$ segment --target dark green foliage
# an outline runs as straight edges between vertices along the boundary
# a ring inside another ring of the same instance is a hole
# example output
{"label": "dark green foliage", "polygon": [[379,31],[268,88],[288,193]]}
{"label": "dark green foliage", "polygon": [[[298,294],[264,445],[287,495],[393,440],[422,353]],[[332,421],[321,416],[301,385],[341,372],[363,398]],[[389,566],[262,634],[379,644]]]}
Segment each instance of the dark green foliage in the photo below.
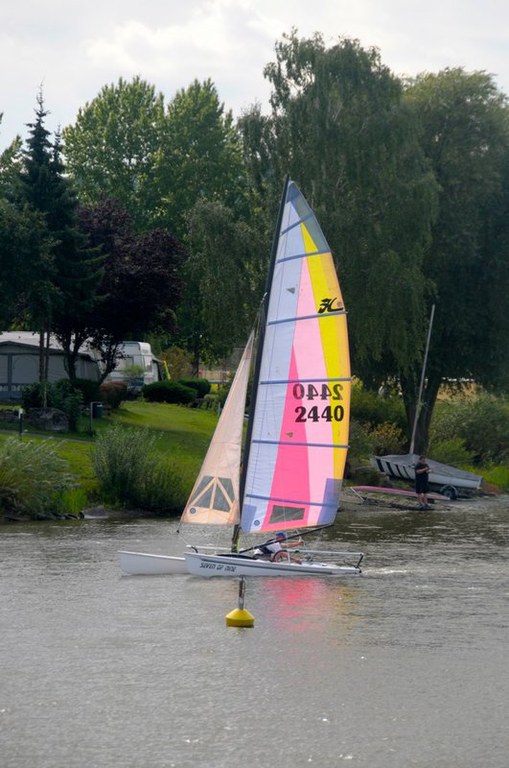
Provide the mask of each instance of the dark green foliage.
{"label": "dark green foliage", "polygon": [[197,394],[196,389],[177,382],[167,381],[160,381],[144,386],[142,392],[144,398],[150,402],[161,402],[181,404],[191,404],[196,398]]}
{"label": "dark green foliage", "polygon": [[90,402],[99,401],[100,399],[100,391],[99,382],[86,379],[75,379],[73,382],[73,386],[74,390],[81,393],[82,397],[82,401],[84,405],[89,405]]}
{"label": "dark green foliage", "polygon": [[25,409],[38,408],[44,407],[46,395],[46,406],[50,408],[55,408],[64,412],[69,420],[69,427],[71,431],[76,431],[83,401],[83,397],[80,389],[75,389],[72,383],[67,378],[54,383],[38,382],[22,388],[22,404]]}
{"label": "dark green foliage", "polygon": [[105,382],[100,385],[100,398],[102,402],[113,410],[117,410],[120,406],[122,402],[128,399],[128,389],[126,384],[122,382]]}
{"label": "dark green foliage", "polygon": [[430,446],[429,453],[432,459],[452,466],[459,467],[463,465],[469,465],[471,462],[471,456],[469,452],[466,448],[464,439],[459,437],[454,437],[439,441],[434,439]]}
{"label": "dark green foliage", "polygon": [[276,61],[266,66],[265,73],[274,88],[271,96],[272,112],[267,118],[255,110],[242,120],[250,175],[262,206],[270,205],[274,216],[286,173],[298,183],[316,214],[336,260],[349,318],[349,333],[355,372],[367,381],[368,375],[379,381],[399,367],[405,369],[420,356],[420,334],[429,284],[422,277],[421,268],[436,209],[436,185],[419,142],[417,121],[404,103],[402,83],[382,63],[377,49],[363,49],[358,41],[342,38],[328,48],[320,34],[301,40],[294,31],[276,45]]}
{"label": "dark green foliage", "polygon": [[372,443],[372,450],[375,455],[401,454],[405,451],[406,443],[406,439],[403,431],[392,423],[385,422],[375,426],[370,432],[370,436]]}
{"label": "dark green foliage", "polygon": [[349,449],[348,458],[349,462],[365,458],[373,453],[373,444],[368,424],[362,423],[353,418],[350,423],[349,438]]}
{"label": "dark green foliage", "polygon": [[119,349],[123,340],[135,338],[141,339],[150,333],[168,333],[174,327],[174,311],[180,297],[181,281],[180,269],[185,253],[182,245],[166,230],[137,233],[127,212],[117,201],[105,199],[95,205],[79,209],[80,227],[88,235],[91,246],[100,248],[105,258],[103,279],[100,286],[101,296],[89,318],[84,318],[78,332],[88,338],[92,347],[99,353],[104,369],[104,379],[115,367],[119,358]]}
{"label": "dark green foliage", "polygon": [[[507,97],[497,88],[494,77],[484,72],[466,72],[458,67],[433,74],[422,74],[409,84],[406,93],[406,101],[417,116],[421,129],[421,142],[439,185],[439,201],[438,216],[432,228],[432,239],[423,268],[423,275],[433,283],[433,293],[428,302],[436,304],[423,401],[417,432],[416,449],[420,450],[426,445],[429,422],[443,380],[467,378],[490,388],[507,386],[509,378],[509,315],[507,301],[509,290],[509,113]],[[412,424],[421,368],[418,364],[413,372],[400,379],[408,412],[408,421]]]}
{"label": "dark green foliage", "polygon": [[196,390],[197,398],[204,398],[210,392],[211,388],[210,382],[206,379],[184,378],[186,379],[179,379],[177,383],[182,384],[185,386]]}
{"label": "dark green foliage", "polygon": [[46,385],[38,382],[23,387],[21,391],[21,402],[23,407],[27,410],[31,408],[41,408],[43,404],[43,389],[48,388],[52,385]]}
{"label": "dark green foliage", "polygon": [[399,396],[393,395],[389,395],[383,396],[371,390],[366,389],[361,385],[356,384],[352,387],[351,402],[351,410],[353,418],[362,423],[374,426],[380,425],[391,421],[399,430],[404,430],[406,426],[406,420],[404,408],[402,400]]}
{"label": "dark green foliage", "polygon": [[461,439],[471,461],[480,464],[492,462],[502,463],[509,461],[509,404],[507,400],[484,394],[480,396],[465,398],[459,401],[439,403],[435,412],[430,431],[430,456],[434,456],[434,449],[445,442],[454,439]]}

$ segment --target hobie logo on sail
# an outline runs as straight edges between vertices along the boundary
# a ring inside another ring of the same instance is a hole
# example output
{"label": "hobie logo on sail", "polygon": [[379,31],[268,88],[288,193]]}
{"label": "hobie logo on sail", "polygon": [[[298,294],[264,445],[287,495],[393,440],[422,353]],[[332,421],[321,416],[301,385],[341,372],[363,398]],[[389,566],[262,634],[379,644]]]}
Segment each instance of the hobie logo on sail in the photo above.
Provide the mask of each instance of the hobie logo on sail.
{"label": "hobie logo on sail", "polygon": [[340,311],[344,309],[344,307],[341,301],[335,297],[333,298],[323,298],[319,307],[318,312],[320,314]]}

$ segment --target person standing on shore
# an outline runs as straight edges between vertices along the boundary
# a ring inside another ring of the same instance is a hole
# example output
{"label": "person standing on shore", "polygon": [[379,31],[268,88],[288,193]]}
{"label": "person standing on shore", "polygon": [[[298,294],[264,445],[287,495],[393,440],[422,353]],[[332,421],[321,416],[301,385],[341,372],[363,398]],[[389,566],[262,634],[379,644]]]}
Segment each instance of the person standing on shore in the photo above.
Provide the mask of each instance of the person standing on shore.
{"label": "person standing on shore", "polygon": [[419,504],[419,509],[429,509],[427,496],[429,489],[429,478],[430,468],[427,463],[425,455],[421,455],[418,462],[415,466],[415,490],[418,496]]}

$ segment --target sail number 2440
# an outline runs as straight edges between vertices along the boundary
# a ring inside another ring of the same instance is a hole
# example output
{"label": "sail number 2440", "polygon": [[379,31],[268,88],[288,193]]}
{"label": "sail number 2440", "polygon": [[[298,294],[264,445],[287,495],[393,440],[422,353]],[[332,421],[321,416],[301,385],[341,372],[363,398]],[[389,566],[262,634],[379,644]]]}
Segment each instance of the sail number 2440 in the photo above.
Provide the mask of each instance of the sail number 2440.
{"label": "sail number 2440", "polygon": [[[326,384],[315,385],[310,383],[306,384],[297,383],[293,385],[293,396],[296,400],[305,401],[306,404],[298,405],[295,409],[296,417],[295,422],[300,423],[305,422],[309,420],[315,422],[322,420],[330,422],[335,421],[341,422],[344,417],[344,408],[341,404],[337,402],[343,400],[342,391],[343,387],[340,383],[336,383],[330,386]],[[308,405],[309,401],[314,404]],[[329,401],[336,401],[332,403]]]}

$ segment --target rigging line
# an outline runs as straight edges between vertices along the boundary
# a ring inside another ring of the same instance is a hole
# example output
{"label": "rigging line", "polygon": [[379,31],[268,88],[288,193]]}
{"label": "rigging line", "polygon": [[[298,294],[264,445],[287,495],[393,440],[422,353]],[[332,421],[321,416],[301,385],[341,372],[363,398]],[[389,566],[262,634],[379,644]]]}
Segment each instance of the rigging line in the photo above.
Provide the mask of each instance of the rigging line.
{"label": "rigging line", "polygon": [[348,314],[346,310],[334,310],[336,311],[325,313],[319,313],[302,316],[297,316],[288,318],[284,318],[276,320],[272,320],[267,322],[267,326],[271,326],[284,323],[298,322],[298,321],[314,319],[329,319],[333,317],[344,316]]}
{"label": "rigging line", "polygon": [[310,383],[337,382],[351,382],[353,377],[318,377],[311,379],[304,378],[294,379],[267,380],[259,381],[259,384],[269,385],[274,384],[292,384],[296,383],[299,384]]}
{"label": "rigging line", "polygon": [[[291,224],[284,229],[281,229],[280,234],[282,236],[309,220],[313,218],[314,216],[313,212],[310,210],[306,216],[300,218],[296,221]],[[289,202],[293,202],[290,199]],[[295,211],[295,206],[293,206],[293,207]]]}
{"label": "rigging line", "polygon": [[[257,494],[246,493],[246,498],[255,499],[263,501],[274,502],[284,505],[292,504],[300,507],[305,506],[312,506],[324,508],[329,507],[337,510],[338,505],[337,501],[329,502],[323,501],[299,500],[293,499],[259,495]],[[291,511],[291,506],[288,511]]]}
{"label": "rigging line", "polygon": [[350,445],[346,444],[310,443],[311,442],[297,442],[277,440],[271,440],[253,439],[252,444],[264,445],[285,446],[300,447],[304,446],[320,448],[348,449]]}
{"label": "rigging line", "polygon": [[291,256],[284,256],[277,259],[277,264],[293,260],[301,259],[309,257],[328,255],[331,255],[331,251],[327,249],[328,250],[318,250],[310,252],[305,252],[300,254],[296,254]]}

